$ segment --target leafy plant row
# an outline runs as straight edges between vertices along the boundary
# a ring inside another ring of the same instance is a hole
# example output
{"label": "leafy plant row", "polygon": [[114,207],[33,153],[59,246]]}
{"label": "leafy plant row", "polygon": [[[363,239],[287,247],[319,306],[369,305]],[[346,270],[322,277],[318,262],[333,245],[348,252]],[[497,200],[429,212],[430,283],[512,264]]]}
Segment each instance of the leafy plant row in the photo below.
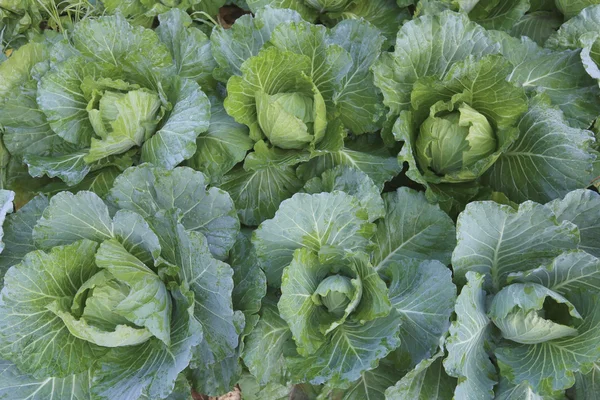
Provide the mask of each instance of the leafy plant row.
{"label": "leafy plant row", "polygon": [[0,1],[0,288],[0,399],[195,399],[237,391],[244,399],[521,400],[598,399],[600,395],[600,166],[597,119],[600,115],[600,2],[593,0],[400,0],[94,1]]}

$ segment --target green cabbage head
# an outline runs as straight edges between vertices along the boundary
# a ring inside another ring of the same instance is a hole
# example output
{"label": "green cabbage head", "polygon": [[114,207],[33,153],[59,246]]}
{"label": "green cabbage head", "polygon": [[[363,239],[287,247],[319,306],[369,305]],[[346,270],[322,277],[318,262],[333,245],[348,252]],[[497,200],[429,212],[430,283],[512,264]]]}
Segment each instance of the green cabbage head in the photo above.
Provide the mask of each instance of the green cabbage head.
{"label": "green cabbage head", "polygon": [[[251,373],[264,382],[286,379],[347,388],[362,377],[363,373],[394,351],[393,357],[415,365],[439,346],[439,340],[447,331],[456,293],[449,269],[442,263],[448,261],[453,245],[454,226],[450,218],[437,207],[428,203],[424,195],[405,188],[379,198],[379,189],[374,184],[369,188],[367,176],[351,169],[344,171],[338,168],[308,183],[305,189],[314,194],[298,193],[282,203],[274,218],[264,221],[254,232],[252,241],[270,287],[274,289],[265,299],[260,321],[246,339],[242,356]],[[285,359],[285,371],[269,371],[264,366]],[[419,215],[418,222],[408,216]]]}
{"label": "green cabbage head", "polygon": [[522,113],[528,109],[524,90],[504,81],[510,70],[510,64],[500,56],[490,55],[477,60],[471,56],[464,61],[456,63],[444,77],[424,77],[414,83],[411,99],[411,110],[402,112],[394,128],[395,137],[406,141],[399,158],[415,167],[408,173],[414,179],[425,184],[440,184],[470,182],[479,179],[519,135],[517,124]]}
{"label": "green cabbage head", "polygon": [[137,399],[143,396],[152,399],[164,398],[173,390],[177,377],[190,363],[193,357],[201,357],[206,365],[220,361],[235,354],[244,316],[232,309],[233,269],[215,257],[223,258],[235,241],[240,227],[230,197],[222,191],[207,190],[203,174],[187,168],[178,168],[170,171],[145,164],[127,170],[115,183],[109,194],[110,202],[106,202],[90,191],[61,192],[50,198],[38,197],[8,217],[3,238],[20,244],[3,251],[0,267],[4,280],[0,304],[0,358],[12,362],[24,377],[31,375],[40,379],[54,378],[77,381],[85,373],[95,385],[80,389],[99,399]]}
{"label": "green cabbage head", "polygon": [[564,397],[565,390],[575,387],[578,393],[586,393],[589,368],[600,356],[600,265],[598,239],[594,233],[600,201],[598,195],[592,191],[577,190],[546,205],[530,202],[522,203],[517,209],[490,201],[469,203],[457,220],[457,244],[452,256],[455,282],[464,284],[455,304],[456,319],[452,324],[446,346],[448,354],[443,364],[447,373],[459,380],[454,392],[456,398],[465,395],[485,399],[497,398],[518,388],[538,397]]}
{"label": "green cabbage head", "polygon": [[[281,149],[293,149],[300,150],[313,148],[321,142],[325,136],[328,124],[327,117],[327,108],[324,97],[311,78],[311,59],[307,56],[271,47],[261,51],[258,55],[247,60],[241,67],[243,76],[233,76],[227,83],[229,96],[225,99],[225,109],[239,122],[250,127],[250,137],[256,141],[265,139],[274,146]],[[277,76],[273,75],[272,71],[277,71]]]}
{"label": "green cabbage head", "polygon": [[8,152],[26,163],[33,177],[58,177],[70,186],[78,184],[89,173],[110,166],[116,166],[122,170],[135,163],[148,162],[171,169],[195,153],[197,136],[208,129],[210,114],[209,101],[197,82],[202,80],[198,67],[204,64],[182,65],[184,58],[195,62],[194,56],[172,47],[177,41],[183,44],[192,39],[197,47],[208,43],[208,38],[201,32],[188,26],[191,19],[179,9],[160,16],[161,25],[154,31],[130,25],[122,15],[85,19],[75,24],[67,40],[60,36],[49,35],[37,41],[31,41],[14,52],[11,57],[0,65],[0,123],[4,131],[2,138]]}
{"label": "green cabbage head", "polygon": [[466,172],[479,161],[494,153],[497,147],[497,140],[494,130],[485,116],[475,110],[467,104],[463,103],[459,105],[457,110],[449,112],[443,111],[439,114],[430,116],[421,124],[415,145],[417,161],[422,168],[428,169],[439,175],[461,174],[462,170]]}

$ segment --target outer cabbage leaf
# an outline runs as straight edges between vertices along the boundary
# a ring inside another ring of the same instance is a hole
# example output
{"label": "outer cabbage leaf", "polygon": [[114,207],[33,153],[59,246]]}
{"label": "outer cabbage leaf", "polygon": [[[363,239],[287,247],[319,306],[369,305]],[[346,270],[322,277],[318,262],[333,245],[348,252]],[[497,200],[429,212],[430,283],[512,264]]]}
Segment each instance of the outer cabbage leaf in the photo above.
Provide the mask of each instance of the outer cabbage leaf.
{"label": "outer cabbage leaf", "polygon": [[[501,377],[500,382],[496,389],[496,399],[501,400],[520,400],[524,399],[529,400],[544,400],[545,398],[535,393],[527,383],[528,382],[524,382],[518,385],[513,385],[507,380]],[[564,397],[557,396],[557,399],[561,399]]]}
{"label": "outer cabbage leaf", "polygon": [[375,368],[381,358],[385,357],[389,352],[400,344],[399,334],[400,322],[399,315],[393,311],[389,315],[361,324],[357,322],[347,321],[334,330],[328,342],[322,346],[318,352],[308,357],[288,358],[288,366],[293,376],[298,377],[298,381],[308,381],[313,384],[319,384],[327,382],[333,385],[344,385],[359,379],[362,372]]}
{"label": "outer cabbage leaf", "polygon": [[243,311],[245,318],[245,334],[250,333],[258,320],[258,313],[261,308],[261,301],[266,294],[266,277],[261,268],[253,246],[251,242],[251,235],[250,231],[244,231],[239,234],[229,256],[228,262],[234,271],[233,279],[234,281],[234,288],[232,294],[232,298],[234,309]]}
{"label": "outer cabbage leaf", "polygon": [[211,106],[211,118],[209,128],[206,132],[200,134],[196,141],[197,150],[194,156],[187,161],[187,165],[206,174],[210,179],[211,183],[216,183],[238,163],[245,159],[247,151],[252,148],[253,142],[248,135],[248,129],[246,126],[236,123],[234,119],[227,114],[223,106],[222,100],[216,96],[210,96]]}
{"label": "outer cabbage leaf", "polygon": [[259,51],[270,38],[275,27],[282,23],[290,21],[298,22],[302,19],[297,12],[290,10],[273,9],[269,6],[255,10],[255,16],[247,15],[240,17],[230,29],[215,27],[211,35],[212,51],[214,58],[219,66],[212,74],[220,81],[225,82],[233,75],[242,75],[241,67],[244,61],[253,56],[258,55]]}
{"label": "outer cabbage leaf", "polygon": [[257,12],[261,9],[270,6],[276,8],[295,10],[305,20],[313,22],[317,19],[318,13],[316,9],[308,5],[302,0],[245,0],[251,12]]}
{"label": "outer cabbage leaf", "polygon": [[266,274],[269,285],[279,287],[283,268],[287,266],[292,259],[295,250],[302,247],[318,252],[323,246],[340,246],[347,251],[363,251],[368,248],[370,243],[369,239],[374,232],[374,225],[368,222],[368,212],[361,207],[357,199],[343,192],[316,194],[312,195],[299,193],[282,203],[274,218],[262,223],[254,233],[253,242],[256,249],[257,255]]}
{"label": "outer cabbage leaf", "polygon": [[[46,4],[27,0],[20,1],[10,0],[2,2],[2,9],[0,9],[0,31],[2,31],[1,40],[1,45],[11,48],[17,48],[31,37],[40,33],[40,24],[44,21],[50,19],[49,23],[51,26],[53,21],[46,11]],[[63,9],[57,6],[56,11],[57,15],[62,13]]]}
{"label": "outer cabbage leaf", "polygon": [[184,370],[190,361],[193,347],[197,345],[201,339],[202,331],[192,316],[192,304],[189,299],[177,290],[170,290],[173,297],[173,313],[171,319],[171,334],[172,346],[165,348],[157,345],[158,339],[153,339],[139,346],[124,347],[110,352],[103,358],[101,369],[94,371],[94,382],[92,390],[98,397],[109,399],[120,398],[138,398],[145,392],[149,398],[164,398],[172,392],[179,373]]}
{"label": "outer cabbage leaf", "polygon": [[294,346],[291,332],[286,322],[279,316],[279,312],[275,303],[270,298],[264,298],[260,318],[254,330],[246,337],[245,346],[242,357],[246,365],[259,384],[263,386],[270,382],[281,384],[285,384],[288,379],[288,375],[285,363],[284,354],[293,353]]}
{"label": "outer cabbage leaf", "polygon": [[48,202],[47,198],[43,196],[37,196],[14,213],[7,215],[3,228],[4,232],[3,240],[7,245],[0,258],[0,279],[9,267],[19,263],[25,254],[36,249],[32,236],[33,228],[47,206]]}
{"label": "outer cabbage leaf", "polygon": [[205,90],[214,87],[215,83],[211,73],[217,65],[211,51],[211,43],[208,37],[199,29],[192,25],[192,20],[189,15],[179,9],[171,9],[170,11],[158,17],[160,24],[156,31],[162,42],[166,44],[174,61],[177,73],[180,77],[190,79],[196,81]]}
{"label": "outer cabbage leaf", "polygon": [[331,30],[328,40],[344,48],[351,55],[353,65],[342,80],[340,89],[336,91],[333,99],[343,124],[354,134],[359,134],[376,131],[381,125],[381,121],[385,111],[382,104],[380,90],[373,84],[373,74],[370,69],[380,54],[384,39],[376,28],[364,21],[351,19],[340,22]]}
{"label": "outer cabbage leaf", "polygon": [[[489,0],[423,0],[418,2],[417,6],[416,15],[433,15],[438,14],[446,10],[451,10],[458,11],[467,15],[473,21],[490,30],[498,30],[509,31],[514,24],[521,19],[527,11],[534,11],[538,9],[535,5],[530,6],[530,0],[511,0],[507,1]],[[407,2],[411,4],[412,0],[398,0],[399,4]]]}
{"label": "outer cabbage leaf", "polygon": [[555,215],[547,207],[531,202],[526,202],[520,205],[518,210],[492,202],[473,202],[468,205],[457,221],[457,245],[453,253],[452,261],[456,282],[463,282],[468,271],[474,271],[483,274],[485,278],[485,286],[496,292],[506,284],[509,274],[533,268],[549,261],[567,249],[575,249],[579,242],[579,231],[574,225],[566,221],[559,223]]}
{"label": "outer cabbage leaf", "polygon": [[225,393],[232,391],[242,375],[242,367],[240,362],[238,353],[234,353],[234,355],[212,364],[199,365],[198,368],[191,369],[188,374],[190,377],[191,385],[183,395],[186,400],[188,399],[192,389],[198,393],[211,396],[219,396]]}
{"label": "outer cabbage leaf", "polygon": [[454,309],[453,305],[456,300],[456,287],[452,282],[451,270],[438,261],[405,260],[397,263],[390,263],[381,271],[387,278],[389,282],[389,295],[392,306],[401,317],[400,337],[401,345],[395,356],[402,364],[404,368],[411,369],[423,360],[432,357],[435,353],[439,345],[440,339],[445,336],[450,325],[450,317]]}
{"label": "outer cabbage leaf", "polygon": [[170,264],[178,266],[183,288],[193,293],[193,300],[189,306],[189,312],[195,319],[195,323],[202,326],[203,340],[195,351],[195,355],[205,363],[214,363],[232,355],[237,347],[240,329],[237,322],[239,317],[233,310],[231,296],[233,288],[232,270],[229,265],[214,258],[209,250],[208,241],[201,233],[186,230],[184,226],[177,222],[177,210],[172,210],[168,212],[160,211],[151,221],[152,228],[157,232],[162,250],[161,256]]}
{"label": "outer cabbage leaf", "polygon": [[592,370],[586,374],[582,374],[580,373],[576,374],[575,393],[576,396],[580,397],[584,400],[596,400],[599,398],[600,390],[600,365],[596,362],[592,364]]}
{"label": "outer cabbage leaf", "polygon": [[357,198],[362,207],[366,209],[369,215],[369,221],[372,222],[385,216],[384,200],[381,197],[379,188],[374,183],[366,174],[359,170],[341,165],[329,170],[325,171],[321,177],[316,177],[306,182],[303,190],[308,193],[313,194],[324,192],[343,191]]}
{"label": "outer cabbage leaf", "polygon": [[204,132],[209,128],[210,110],[210,103],[207,97],[196,83],[190,80],[175,80],[173,87],[167,94],[169,100],[174,106],[166,122],[142,147],[141,162],[149,162],[165,168],[172,169],[185,160],[193,156],[196,151],[196,139],[200,133]]}
{"label": "outer cabbage leaf", "polygon": [[484,29],[464,16],[451,12],[444,12],[435,16],[424,16],[411,21],[403,25],[398,33],[394,53],[383,53],[373,67],[375,78],[375,83],[383,93],[385,105],[390,108],[389,116],[398,116],[401,110],[406,110],[410,107],[411,95],[414,83],[420,78],[427,76],[443,77],[456,62],[463,60],[470,55],[476,57],[497,52],[498,46],[489,38]]}
{"label": "outer cabbage leaf", "polygon": [[[563,296],[541,285],[533,283],[515,283],[505,287],[495,295],[488,307],[488,315],[502,333],[502,338],[506,340],[505,346],[512,342],[534,347],[540,344],[578,335],[577,329],[572,326],[581,323],[581,316],[572,304]],[[562,323],[554,321],[548,317],[550,311],[560,305],[567,308],[564,313],[564,320],[570,319]],[[502,352],[508,350],[500,344],[497,351]]]}
{"label": "outer cabbage leaf", "polygon": [[[574,372],[578,371],[585,365],[594,362],[598,357],[598,333],[600,329],[600,311],[597,294],[576,292],[565,293],[582,316],[583,322],[577,325],[578,335],[565,337],[533,345],[512,344],[508,347],[500,347],[495,351],[501,373],[511,380],[518,382],[527,381],[538,394],[545,395],[550,395],[559,390],[563,390],[572,386],[575,382]],[[543,356],[547,361],[543,363],[537,361]]]}
{"label": "outer cabbage leaf", "polygon": [[351,384],[346,388],[337,388],[326,385],[321,391],[318,400],[324,400],[332,398],[347,400],[359,400],[367,398],[372,399],[383,399],[385,390],[397,380],[397,374],[393,362],[383,359],[376,369],[367,371],[362,374],[361,378]]}
{"label": "outer cabbage leaf", "polygon": [[122,172],[118,167],[110,166],[90,173],[78,184],[73,186],[69,186],[62,181],[54,181],[42,187],[42,191],[47,195],[51,196],[60,192],[68,190],[74,193],[84,190],[90,191],[95,193],[101,197],[105,197],[113,185],[115,180],[120,174]]}
{"label": "outer cabbage leaf", "polygon": [[544,202],[563,196],[572,190],[587,187],[593,178],[593,164],[597,157],[592,148],[594,138],[591,132],[570,127],[560,111],[550,105],[550,99],[545,96],[538,96],[531,101],[528,112],[522,117],[518,125],[520,136],[498,159],[486,174],[484,180],[496,191],[505,193],[512,200],[518,202],[529,200]]}
{"label": "outer cabbage leaf", "polygon": [[200,172],[182,167],[169,171],[147,164],[131,168],[118,177],[107,197],[108,201],[116,208],[131,210],[145,217],[150,217],[154,215],[160,210],[177,209],[181,211],[181,222],[186,229],[201,232],[207,239],[210,249],[214,256],[220,259],[225,259],[228,252],[234,244],[239,228],[239,223],[233,202],[227,193],[217,188],[207,188],[208,183],[205,176]]}
{"label": "outer cabbage leaf", "polygon": [[0,123],[3,127],[3,143],[10,154],[14,156],[21,156],[26,153],[32,155],[59,155],[66,151],[73,151],[73,146],[71,146],[54,133],[48,124],[45,114],[39,108],[36,101],[37,89],[37,82],[33,76],[33,67],[45,59],[49,52],[47,43],[32,42],[11,53],[11,57],[0,65],[0,74],[2,81],[0,89]]}
{"label": "outer cabbage leaf", "polygon": [[386,36],[390,38],[396,34],[396,27],[402,24],[403,20],[409,18],[407,10],[402,8],[405,5],[396,3],[394,0],[374,0],[366,2],[357,2],[349,0],[250,0],[246,2],[252,12],[257,12],[262,8],[266,6],[270,6],[278,8],[288,8],[297,11],[306,21],[313,22],[318,19],[327,26],[331,26],[342,20],[349,19],[363,19],[369,22],[375,26]]}
{"label": "outer cabbage leaf", "polygon": [[596,32],[600,23],[600,7],[596,5],[588,8],[575,17],[563,24],[558,31],[547,41],[547,46],[551,48],[561,48],[576,49],[581,47],[580,38],[588,32]]}
{"label": "outer cabbage leaf", "polygon": [[469,18],[489,30],[510,30],[513,26],[530,8],[529,0],[510,0],[506,1],[490,0],[458,0],[459,10],[468,13]]}
{"label": "outer cabbage leaf", "polygon": [[390,400],[451,400],[454,394],[454,390],[457,383],[456,379],[447,375],[442,364],[443,351],[440,351],[431,357],[423,360],[418,364],[399,381],[395,385],[388,388],[385,393],[385,399]]}
{"label": "outer cabbage leaf", "polygon": [[345,20],[358,20],[363,19],[367,21],[375,27],[382,33],[386,40],[384,46],[389,48],[393,43],[399,26],[411,17],[409,9],[403,7],[407,6],[392,0],[372,0],[367,2],[359,1],[354,2],[348,1],[348,6],[345,10],[338,12],[328,13],[322,17],[323,22],[327,24],[340,23]]}
{"label": "outer cabbage leaf", "polygon": [[84,191],[74,195],[68,192],[63,192],[53,197],[49,205],[44,211],[42,216],[33,230],[33,238],[37,246],[43,249],[50,249],[55,246],[70,244],[83,238],[99,242],[113,238],[113,222],[110,217],[108,207],[97,195]]}
{"label": "outer cabbage leaf", "polygon": [[191,370],[190,379],[195,390],[199,393],[217,396],[230,391],[241,378],[242,374],[241,354],[244,348],[243,338],[253,331],[260,317],[258,313],[261,308],[261,301],[266,293],[266,277],[260,267],[250,240],[250,231],[246,231],[239,234],[232,250],[228,261],[234,271],[233,279],[234,283],[234,288],[232,292],[233,308],[243,312],[245,317],[244,330],[240,337],[240,342],[234,354],[218,362],[211,364],[204,363],[201,359],[199,365]]}
{"label": "outer cabbage leaf", "polygon": [[556,0],[556,5],[557,7],[565,17],[566,19],[570,19],[578,14],[587,7],[598,4],[598,0]]}
{"label": "outer cabbage leaf", "polygon": [[486,293],[482,290],[485,276],[469,270],[466,275],[467,283],[462,289],[456,303],[455,311],[458,316],[450,328],[450,335],[447,342],[448,356],[444,361],[444,367],[449,375],[460,379],[454,394],[456,398],[467,398],[474,395],[482,399],[493,399],[493,388],[496,382],[496,371],[487,353],[492,343],[492,325],[486,313]]}
{"label": "outer cabbage leaf", "polygon": [[4,249],[5,244],[2,240],[4,236],[4,231],[3,227],[7,214],[13,212],[13,202],[15,197],[15,193],[11,191],[0,189],[0,254]]}
{"label": "outer cabbage leaf", "polygon": [[552,11],[534,11],[526,14],[518,21],[513,25],[509,32],[513,36],[519,38],[523,36],[527,36],[537,43],[538,45],[543,46],[550,36],[555,33],[557,29],[563,24],[563,18],[558,12]]}
{"label": "outer cabbage leaf", "polygon": [[[509,80],[515,84],[521,86],[530,93],[543,92],[549,96],[553,104],[560,107],[571,126],[587,130],[600,111],[599,90],[596,83],[587,74],[581,63],[578,51],[570,50],[560,51],[556,50],[542,49],[526,37],[520,40],[503,35],[496,35],[497,40],[502,44],[502,53],[515,66],[509,76]],[[553,38],[549,38],[547,46],[555,48],[551,43]]]}
{"label": "outer cabbage leaf", "polygon": [[377,244],[372,255],[372,261],[375,268],[381,271],[390,265],[398,263],[402,264],[412,259],[429,260],[438,260],[444,264],[449,264],[452,252],[455,246],[455,228],[451,219],[439,207],[428,203],[424,195],[407,188],[400,188],[394,193],[384,193],[385,211],[385,217],[377,223],[377,230],[372,240]]}
{"label": "outer cabbage leaf", "polygon": [[590,190],[576,190],[569,193],[561,199],[557,199],[545,205],[552,209],[557,217],[558,221],[569,221],[575,224],[579,229],[581,237],[579,248],[597,257],[600,257],[600,197],[597,193]]}
{"label": "outer cabbage leaf", "polygon": [[[109,350],[72,336],[58,317],[46,307],[58,298],[74,296],[80,286],[99,270],[94,263],[94,257],[98,246],[95,242],[84,240],[67,246],[53,248],[50,253],[39,251],[28,253],[21,263],[10,269],[5,276],[5,284],[2,291],[0,329],[0,350],[5,357],[10,357],[22,371],[40,378],[51,376],[63,378],[89,369],[96,360]],[[28,282],[37,286],[40,290],[34,291],[29,290]],[[72,363],[72,357],[78,361]]]}
{"label": "outer cabbage leaf", "polygon": [[256,226],[265,220],[273,217],[282,201],[290,197],[301,189],[303,182],[297,177],[293,166],[299,162],[306,159],[307,155],[275,148],[270,148],[261,140],[255,144],[254,151],[247,156],[244,166],[236,167],[223,177],[219,186],[230,194],[237,208],[240,221],[246,226]]}
{"label": "outer cabbage leaf", "polygon": [[566,252],[555,258],[552,263],[546,266],[542,266],[526,272],[518,273],[514,274],[510,277],[511,281],[530,283],[535,283],[546,287],[568,298],[571,292],[590,290],[595,292],[600,290],[600,261],[595,257],[583,251],[579,250],[578,251]]}
{"label": "outer cabbage leaf", "polygon": [[207,1],[197,0],[185,0],[174,2],[155,0],[144,0],[128,1],[124,2],[116,0],[105,0],[103,3],[106,10],[111,14],[122,14],[132,20],[135,25],[151,26],[157,15],[164,13],[170,10],[182,10],[191,12],[196,11],[202,11],[214,17],[218,12],[218,8],[226,4],[225,0],[211,0]]}
{"label": "outer cabbage leaf", "polygon": [[266,385],[259,385],[254,377],[246,372],[242,377],[239,383],[240,388],[244,395],[244,399],[253,400],[260,400],[266,398],[277,400],[285,400],[290,398],[291,387],[275,383],[270,383]]}
{"label": "outer cabbage leaf", "polygon": [[32,400],[41,400],[50,399],[65,400],[69,399],[76,400],[89,400],[91,397],[91,376],[90,371],[85,371],[79,374],[62,378],[35,378],[29,375],[22,373],[13,363],[3,360],[0,363],[0,398],[16,398]]}
{"label": "outer cabbage leaf", "polygon": [[316,157],[305,163],[298,166],[297,173],[302,180],[307,180],[321,175],[327,170],[342,165],[358,169],[367,174],[379,188],[383,188],[384,184],[389,181],[402,170],[402,166],[398,163],[397,158],[392,156],[389,150],[384,145],[380,137],[373,135],[362,135],[354,140],[348,139],[339,150],[332,151],[328,151],[324,154]]}

